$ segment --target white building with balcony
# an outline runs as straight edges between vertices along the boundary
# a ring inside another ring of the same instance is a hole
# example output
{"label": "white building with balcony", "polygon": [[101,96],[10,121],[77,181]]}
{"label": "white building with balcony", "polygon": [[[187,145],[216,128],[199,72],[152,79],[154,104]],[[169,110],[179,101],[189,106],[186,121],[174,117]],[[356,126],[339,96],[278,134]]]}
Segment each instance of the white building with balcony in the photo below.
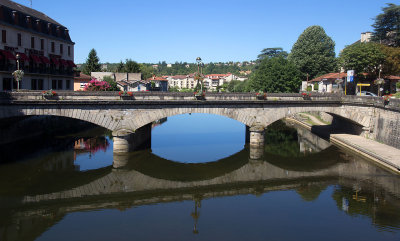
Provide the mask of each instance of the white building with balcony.
{"label": "white building with balcony", "polygon": [[[11,74],[18,68],[23,70],[25,74],[19,85],[20,89],[39,90],[45,90],[49,89],[58,90],[74,90],[74,81],[73,68],[77,66],[74,63],[74,44],[69,35],[69,30],[64,26],[47,16],[43,13],[9,0],[0,0],[0,34],[1,38],[0,45],[0,91],[9,91],[17,89],[17,83]],[[19,57],[19,61],[17,61],[17,53]]]}

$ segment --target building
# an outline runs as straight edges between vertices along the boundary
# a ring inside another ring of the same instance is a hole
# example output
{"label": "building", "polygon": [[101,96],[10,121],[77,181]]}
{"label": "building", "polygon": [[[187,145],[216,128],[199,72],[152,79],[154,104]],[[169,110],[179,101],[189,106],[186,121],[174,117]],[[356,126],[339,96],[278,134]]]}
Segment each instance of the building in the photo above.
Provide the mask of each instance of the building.
{"label": "building", "polygon": [[80,71],[76,71],[75,73],[74,80],[74,91],[83,91],[86,85],[91,81],[92,77],[88,75],[84,74]]}
{"label": "building", "polygon": [[[312,91],[314,91],[332,93],[335,88],[338,88],[336,81],[336,79],[342,79],[344,82],[347,75],[348,74],[340,72],[342,73],[335,72],[337,73],[329,73],[318,77],[308,82],[308,84],[312,89]],[[318,89],[314,89],[314,87],[317,82],[318,86]],[[302,90],[305,91],[304,87],[302,87]]]}
{"label": "building", "polygon": [[148,82],[147,81],[139,80],[122,80],[117,82],[117,86],[119,87],[121,91],[130,91],[135,92],[144,91],[148,91],[147,86],[148,86]]}
{"label": "building", "polygon": [[167,79],[163,77],[159,77],[153,76],[147,80],[147,84],[146,88],[151,91],[164,91],[164,92],[168,91],[168,81]]}
{"label": "building", "polygon": [[[19,85],[19,89],[42,90],[50,89],[57,90],[74,90],[73,81],[74,77],[73,68],[77,66],[74,63],[74,44],[69,35],[69,30],[64,26],[42,13],[30,8],[8,0],[0,0],[0,32],[1,36],[0,47],[0,91],[8,91],[17,89],[18,84],[14,79],[12,74],[18,67],[24,71],[24,76]],[[17,56],[19,56],[19,60],[17,62]]]}

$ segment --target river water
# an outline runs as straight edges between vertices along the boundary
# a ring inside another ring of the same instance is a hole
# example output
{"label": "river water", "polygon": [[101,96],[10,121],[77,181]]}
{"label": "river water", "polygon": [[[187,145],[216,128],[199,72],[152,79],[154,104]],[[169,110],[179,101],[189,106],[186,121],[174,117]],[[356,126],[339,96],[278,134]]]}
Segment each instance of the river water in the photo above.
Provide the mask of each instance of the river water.
{"label": "river water", "polygon": [[[172,116],[153,125],[151,148],[114,156],[112,137],[108,131],[100,128],[50,137],[36,137],[27,141],[1,147],[2,157],[0,167],[0,240],[166,240],[400,240],[400,177],[358,157],[339,149],[305,130],[283,122],[275,122],[266,131],[264,148],[258,150],[250,149],[246,144],[245,125],[224,117],[202,114]],[[116,168],[112,166],[114,160],[125,164]]]}

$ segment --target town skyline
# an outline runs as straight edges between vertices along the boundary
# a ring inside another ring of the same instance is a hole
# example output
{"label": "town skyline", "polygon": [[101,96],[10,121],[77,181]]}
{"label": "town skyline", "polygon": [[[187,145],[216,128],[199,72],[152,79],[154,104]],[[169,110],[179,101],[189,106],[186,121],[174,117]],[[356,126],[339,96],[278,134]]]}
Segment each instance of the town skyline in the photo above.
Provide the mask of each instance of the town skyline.
{"label": "town skyline", "polygon": [[[361,32],[372,31],[373,17],[380,13],[384,3],[376,0],[362,1],[348,1],[322,2],[314,0],[304,1],[300,3],[287,0],[278,2],[248,1],[244,4],[236,1],[218,1],[217,3],[206,0],[200,3],[196,2],[171,1],[167,2],[155,1],[151,3],[131,1],[118,1],[123,3],[112,5],[104,1],[81,1],[57,2],[46,0],[35,0],[32,5],[33,9],[44,12],[50,17],[66,26],[70,31],[71,37],[75,43],[75,63],[84,63],[91,48],[97,49],[101,63],[117,63],[129,58],[141,63],[156,63],[164,61],[168,63],[183,62],[193,63],[197,56],[201,56],[205,63],[214,62],[239,62],[255,60],[262,49],[269,47],[282,47],[285,51],[290,52],[299,35],[308,27],[312,25],[321,25],[336,44],[336,54],[347,45],[359,40]],[[23,0],[15,1],[29,7],[31,1]]]}

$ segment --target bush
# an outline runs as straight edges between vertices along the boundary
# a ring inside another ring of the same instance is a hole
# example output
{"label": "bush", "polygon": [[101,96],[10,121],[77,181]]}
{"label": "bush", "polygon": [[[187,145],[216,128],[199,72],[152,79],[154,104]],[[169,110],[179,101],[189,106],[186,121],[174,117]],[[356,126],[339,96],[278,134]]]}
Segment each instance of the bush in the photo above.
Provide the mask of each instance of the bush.
{"label": "bush", "polygon": [[399,89],[400,89],[400,82],[397,82],[396,84],[396,88]]}
{"label": "bush", "polygon": [[400,92],[399,92],[395,94],[395,97],[400,99]]}
{"label": "bush", "polygon": [[98,81],[98,80],[94,78],[85,86],[84,91],[105,91],[110,88],[110,85],[105,81]]}
{"label": "bush", "polygon": [[312,92],[312,86],[307,86],[306,91],[310,92],[311,90]]}
{"label": "bush", "polygon": [[318,83],[315,83],[314,86],[314,90],[317,91],[318,91],[319,86]]}

